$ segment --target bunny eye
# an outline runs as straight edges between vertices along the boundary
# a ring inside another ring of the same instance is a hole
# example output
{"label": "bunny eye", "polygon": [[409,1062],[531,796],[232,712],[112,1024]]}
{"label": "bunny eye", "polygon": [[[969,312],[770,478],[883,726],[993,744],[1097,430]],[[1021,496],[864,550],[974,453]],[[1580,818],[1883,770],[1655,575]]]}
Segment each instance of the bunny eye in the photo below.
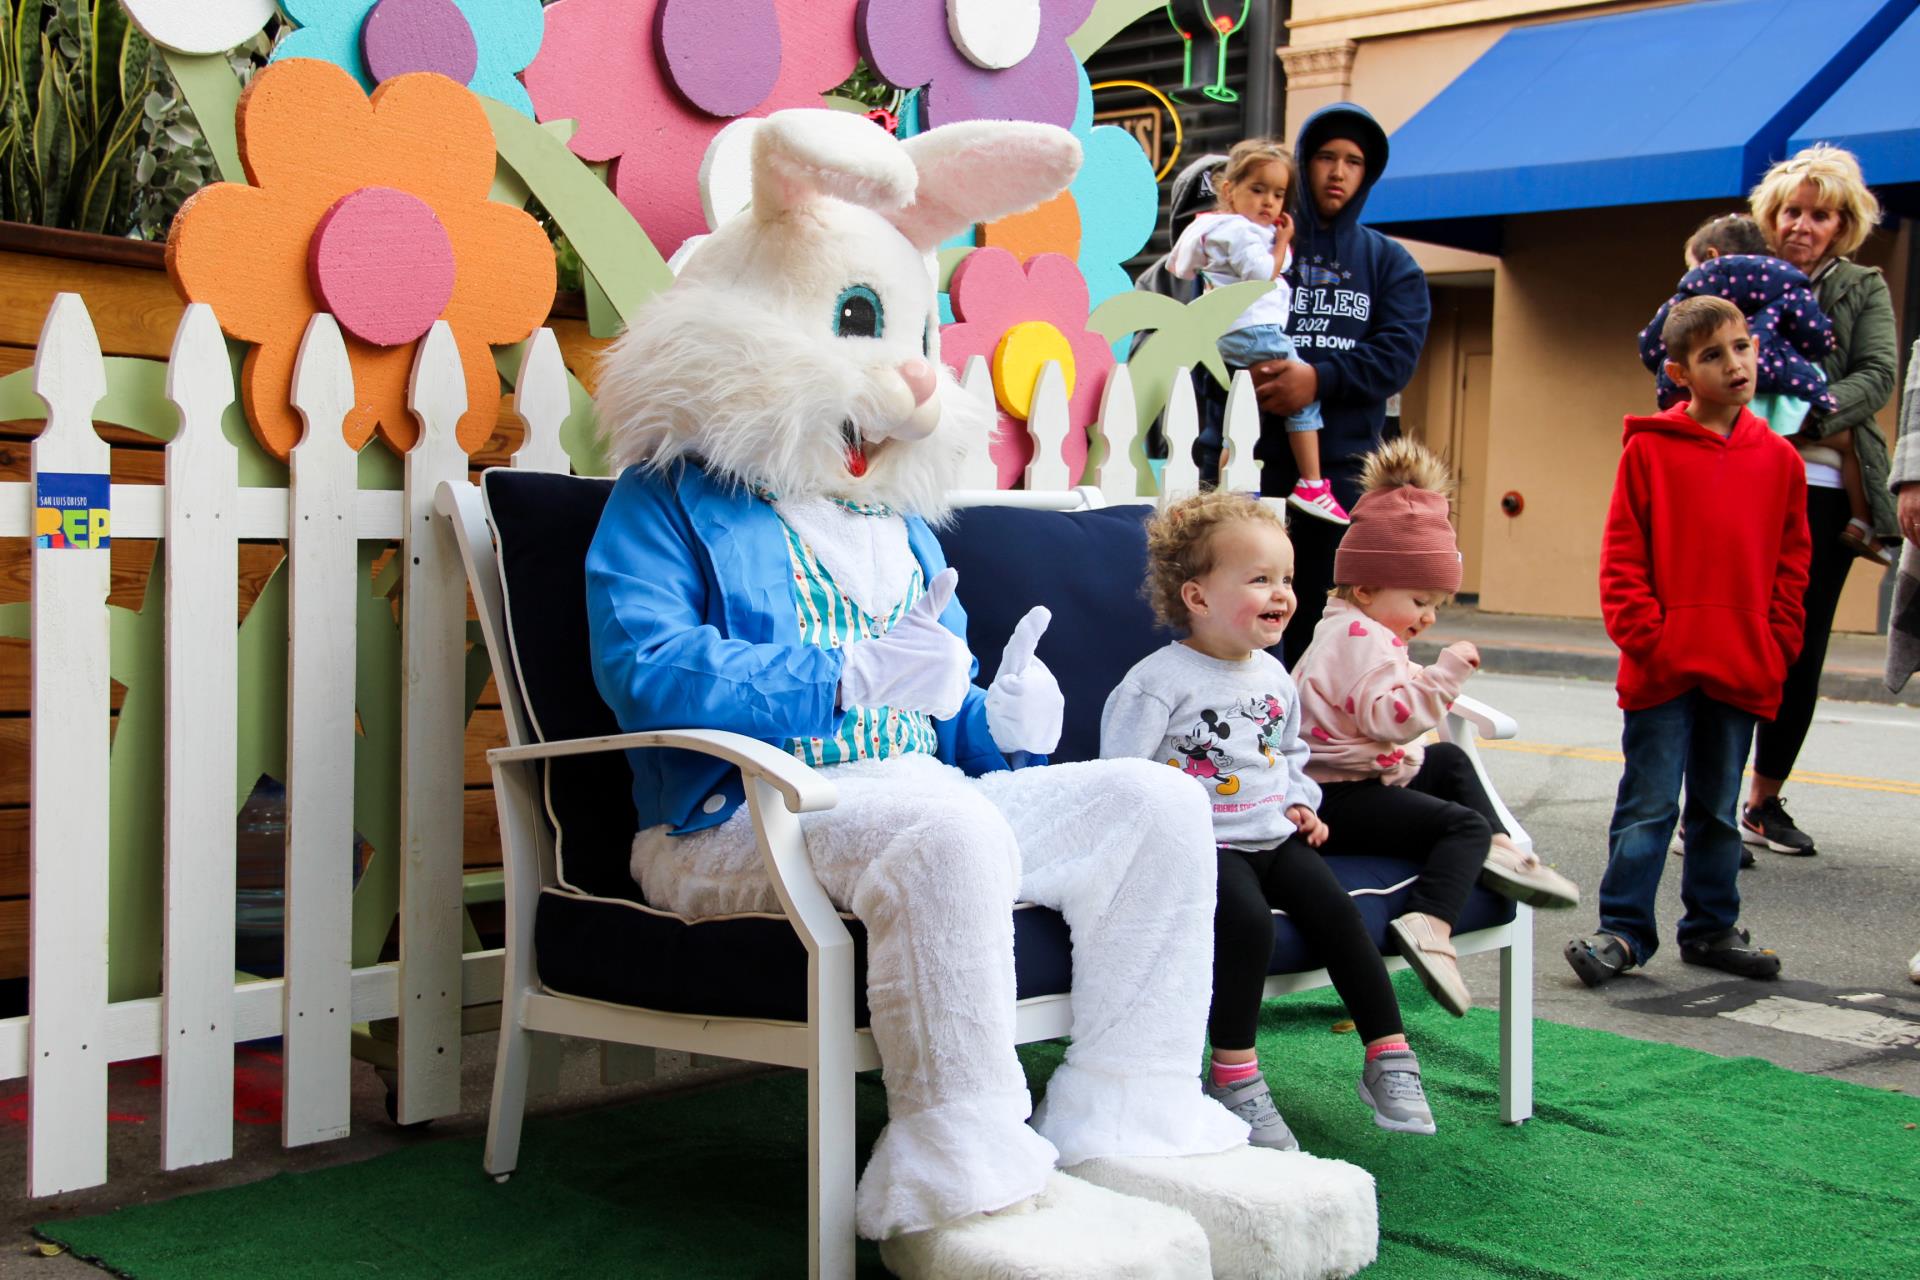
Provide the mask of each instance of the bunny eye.
{"label": "bunny eye", "polygon": [[884,311],[878,294],[867,285],[852,285],[841,292],[835,304],[833,328],[835,336],[879,338],[884,331]]}

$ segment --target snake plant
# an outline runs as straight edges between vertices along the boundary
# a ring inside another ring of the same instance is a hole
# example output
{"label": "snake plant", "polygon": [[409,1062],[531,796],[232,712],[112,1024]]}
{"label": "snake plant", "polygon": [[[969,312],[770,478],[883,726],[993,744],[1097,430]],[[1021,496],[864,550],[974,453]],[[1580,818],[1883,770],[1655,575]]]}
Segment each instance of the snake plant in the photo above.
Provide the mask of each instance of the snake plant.
{"label": "snake plant", "polygon": [[134,197],[136,152],[147,98],[154,86],[156,59],[151,48],[114,0],[0,0],[0,216],[16,221],[115,234],[127,231]]}

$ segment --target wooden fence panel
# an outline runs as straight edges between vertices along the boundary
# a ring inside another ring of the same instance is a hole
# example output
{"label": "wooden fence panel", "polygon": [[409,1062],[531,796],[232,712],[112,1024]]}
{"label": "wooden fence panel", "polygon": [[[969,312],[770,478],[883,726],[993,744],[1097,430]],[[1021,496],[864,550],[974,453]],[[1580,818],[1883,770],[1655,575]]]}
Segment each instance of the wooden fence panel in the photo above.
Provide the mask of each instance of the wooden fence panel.
{"label": "wooden fence panel", "polygon": [[446,323],[437,322],[420,345],[410,387],[410,406],[421,427],[419,440],[405,458],[405,535],[403,539],[401,841],[398,1078],[398,1120],[406,1125],[458,1112],[460,1099],[463,795],[461,753],[453,749],[465,731],[466,587],[464,573],[450,526],[435,513],[435,496],[441,482],[466,483],[469,460],[455,438],[455,426],[468,404],[459,353]]}
{"label": "wooden fence panel", "polygon": [[[31,722],[31,893],[28,1165],[30,1195],[43,1196],[100,1184],[106,1177],[108,916],[109,614],[110,553],[96,538],[111,531],[95,524],[82,547],[60,546],[34,539],[32,562],[31,676],[35,714]],[[87,309],[77,294],[60,294],[46,316],[35,366],[35,390],[50,407],[49,422],[31,446],[34,493],[76,488],[59,476],[84,476],[104,485],[110,448],[92,429],[92,411],[105,394],[105,368]]]}
{"label": "wooden fence panel", "polygon": [[294,403],[306,422],[302,439],[290,455],[287,782],[287,853],[285,901],[284,1079],[283,1142],[289,1147],[344,1136],[349,1129],[351,876],[357,596],[368,587],[358,580],[355,511],[358,463],[340,428],[354,401],[353,377],[338,326],[329,314],[311,320],[294,371]]}
{"label": "wooden fence panel", "polygon": [[173,1169],[225,1159],[232,1155],[234,951],[233,905],[236,891],[235,761],[237,733],[238,452],[222,431],[222,415],[235,396],[224,339],[210,306],[195,303],[184,315],[168,367],[168,396],[180,411],[181,429],[166,449],[164,940],[163,987],[163,1168]]}

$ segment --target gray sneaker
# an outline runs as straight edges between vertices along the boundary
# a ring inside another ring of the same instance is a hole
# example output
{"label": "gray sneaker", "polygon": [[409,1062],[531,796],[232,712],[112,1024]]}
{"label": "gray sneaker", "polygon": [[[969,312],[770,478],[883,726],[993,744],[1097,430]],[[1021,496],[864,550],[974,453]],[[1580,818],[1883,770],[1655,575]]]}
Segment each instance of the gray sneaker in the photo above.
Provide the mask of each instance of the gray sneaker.
{"label": "gray sneaker", "polygon": [[1203,1077],[1203,1091],[1251,1126],[1249,1142],[1255,1146],[1287,1151],[1299,1150],[1299,1143],[1273,1103],[1268,1085],[1263,1076],[1256,1074],[1252,1079],[1237,1085],[1217,1086]]}
{"label": "gray sneaker", "polygon": [[1425,1097],[1418,1060],[1412,1050],[1391,1050],[1368,1060],[1355,1087],[1359,1097],[1374,1109],[1375,1125],[1393,1131],[1430,1135],[1436,1132],[1435,1123]]}

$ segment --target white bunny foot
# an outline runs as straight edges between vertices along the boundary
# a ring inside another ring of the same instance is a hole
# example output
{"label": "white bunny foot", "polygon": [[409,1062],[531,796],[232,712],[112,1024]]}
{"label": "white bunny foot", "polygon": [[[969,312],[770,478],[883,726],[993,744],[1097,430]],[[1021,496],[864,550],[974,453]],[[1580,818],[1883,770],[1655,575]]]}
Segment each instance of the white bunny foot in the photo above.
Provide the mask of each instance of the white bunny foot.
{"label": "white bunny foot", "polygon": [[926,1277],[942,1280],[1162,1280],[1206,1280],[1211,1274],[1207,1235],[1189,1215],[1167,1205],[1138,1200],[1055,1171],[1029,1208],[974,1215],[948,1225],[897,1237],[879,1244],[882,1261],[894,1275],[910,1280]]}
{"label": "white bunny foot", "polygon": [[1372,1176],[1355,1165],[1305,1154],[1242,1146],[1216,1154],[1182,1157],[1104,1157],[1073,1165],[1071,1175],[1111,1190],[1183,1211],[1201,1224],[1209,1241],[1213,1276],[1222,1280],[1315,1280],[1352,1275],[1375,1260],[1378,1243],[1378,1214]]}

